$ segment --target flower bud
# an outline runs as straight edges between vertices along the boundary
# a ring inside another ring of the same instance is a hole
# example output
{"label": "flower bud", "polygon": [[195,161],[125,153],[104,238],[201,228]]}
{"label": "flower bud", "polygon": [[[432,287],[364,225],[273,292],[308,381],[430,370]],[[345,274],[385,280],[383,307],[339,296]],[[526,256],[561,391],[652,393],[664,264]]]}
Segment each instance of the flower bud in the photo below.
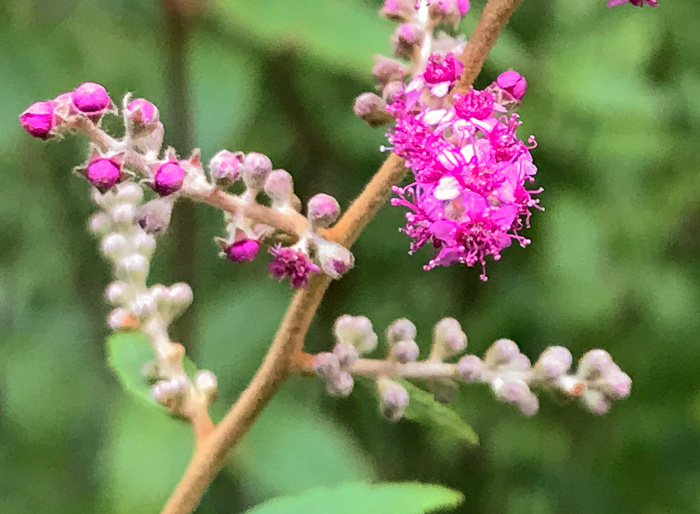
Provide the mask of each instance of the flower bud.
{"label": "flower bud", "polygon": [[57,124],[57,119],[55,114],[53,102],[36,102],[30,106],[18,117],[23,129],[30,135],[45,140],[51,138],[51,133]]}
{"label": "flower bud", "polygon": [[145,319],[151,316],[157,310],[157,301],[148,293],[138,295],[129,305],[132,312],[142,320],[145,321]]}
{"label": "flower bud", "polygon": [[260,244],[259,240],[243,238],[231,244],[224,242],[222,244],[222,248],[226,257],[233,262],[239,263],[244,262],[248,262],[254,260],[258,253],[260,248]]}
{"label": "flower bud", "polygon": [[496,367],[507,363],[520,354],[517,344],[513,341],[508,339],[499,339],[487,350],[484,360],[489,367]]}
{"label": "flower bud", "polygon": [[403,416],[410,400],[409,395],[405,388],[393,381],[386,379],[378,381],[379,403],[380,411],[383,416],[390,421],[394,422],[400,420]]}
{"label": "flower bud", "polygon": [[410,19],[415,12],[415,0],[385,0],[382,8],[380,11],[380,15],[392,20],[403,20]]}
{"label": "flower bud", "polygon": [[373,75],[375,76],[380,84],[387,84],[396,81],[403,81],[404,75],[404,65],[399,61],[382,56],[377,56],[377,61],[372,71]]}
{"label": "flower bud", "polygon": [[361,316],[356,317],[348,315],[343,315],[337,319],[334,325],[334,333],[338,342],[348,342],[354,345],[360,354],[368,353],[375,349],[377,344],[377,337],[373,330],[371,322],[368,318]]}
{"label": "flower bud", "polygon": [[218,397],[218,381],[214,373],[209,370],[202,370],[195,376],[194,383],[196,389],[205,396],[207,403],[211,403]]}
{"label": "flower bud", "polygon": [[554,346],[548,348],[542,353],[535,366],[536,373],[538,377],[544,378],[549,380],[553,380],[566,373],[569,369],[573,360],[569,350],[561,346]]}
{"label": "flower bud", "polygon": [[467,335],[462,331],[460,323],[455,318],[444,318],[435,325],[433,335],[433,355],[441,360],[450,356],[464,351],[467,345]]}
{"label": "flower bud", "polygon": [[98,236],[103,236],[109,233],[113,229],[111,221],[109,215],[104,212],[97,212],[90,217],[88,225],[89,225],[89,229],[94,235]]}
{"label": "flower bud", "polygon": [[307,215],[310,221],[317,227],[326,228],[331,226],[336,220],[340,213],[340,205],[334,197],[321,193],[312,197],[307,204]]}
{"label": "flower bud", "polygon": [[357,96],[354,105],[354,113],[366,122],[372,127],[377,127],[388,124],[395,118],[386,111],[386,102],[380,97],[373,93],[367,92]]}
{"label": "flower bud", "polygon": [[76,111],[89,117],[94,120],[102,116],[111,107],[111,100],[106,90],[102,85],[96,83],[88,82],[81,85],[73,91],[71,97],[72,101],[72,105]]}
{"label": "flower bud", "polygon": [[329,376],[326,383],[327,391],[331,396],[340,397],[344,398],[350,395],[354,386],[354,380],[352,376],[349,372],[342,370]]}
{"label": "flower bud", "polygon": [[400,340],[394,344],[391,350],[391,355],[395,361],[402,363],[415,362],[418,358],[420,350],[417,344],[414,340]]}
{"label": "flower bud", "polygon": [[187,307],[192,303],[193,299],[193,293],[191,288],[188,284],[183,282],[179,282],[170,286],[169,291],[169,298],[173,305],[180,307]]}
{"label": "flower bud", "polygon": [[388,83],[384,88],[382,93],[382,97],[387,104],[391,104],[395,101],[397,96],[399,96],[404,92],[405,88],[405,84],[401,81],[394,81]]}
{"label": "flower bud", "polygon": [[411,23],[405,23],[398,27],[392,36],[391,41],[395,48],[395,53],[397,57],[409,59],[413,56],[414,50],[422,44],[425,37],[424,30],[419,25]]}
{"label": "flower bud", "polygon": [[125,236],[119,233],[111,233],[104,238],[101,242],[101,250],[104,255],[113,259],[119,257],[126,250],[127,242]]}
{"label": "flower bud", "polygon": [[600,391],[592,389],[588,389],[582,394],[582,399],[587,408],[593,413],[600,415],[607,413],[611,407],[611,401]]}
{"label": "flower bud", "polygon": [[272,164],[269,158],[263,154],[254,152],[246,155],[243,164],[242,173],[243,179],[247,188],[254,191],[258,191],[262,189],[268,177],[272,170]]}
{"label": "flower bud", "polygon": [[152,396],[156,402],[171,410],[176,412],[181,408],[183,400],[186,394],[188,386],[187,381],[184,377],[177,377],[171,380],[160,380],[154,385],[151,391]]}
{"label": "flower bud", "polygon": [[115,205],[110,209],[109,213],[114,223],[120,225],[132,225],[137,213],[136,209],[134,205],[130,203],[120,203]]}
{"label": "flower bud", "polygon": [[119,200],[126,203],[130,203],[136,205],[140,205],[143,200],[143,191],[141,187],[137,184],[133,182],[127,182],[122,184],[118,187],[117,194]]}
{"label": "flower bud", "polygon": [[149,263],[147,258],[140,254],[129,254],[118,262],[121,271],[127,276],[144,280],[148,273]]}
{"label": "flower bud", "polygon": [[282,208],[290,205],[293,192],[293,183],[291,175],[285,170],[279,169],[271,172],[264,185],[264,191],[271,200],[274,208]]}
{"label": "flower bud", "polygon": [[389,345],[392,346],[399,341],[408,340],[414,340],[417,333],[415,325],[409,320],[405,318],[395,320],[387,329],[386,336]]}
{"label": "flower bud", "polygon": [[217,185],[225,187],[232,184],[237,181],[240,177],[243,164],[243,152],[238,152],[234,153],[227,150],[220,150],[211,160],[209,164],[210,175],[213,182]]}
{"label": "flower bud", "polygon": [[138,330],[140,327],[140,323],[138,319],[134,314],[123,308],[118,308],[111,312],[108,317],[108,325],[113,330]]}
{"label": "flower bud", "polygon": [[354,257],[352,253],[340,244],[334,242],[319,238],[316,245],[317,253],[317,257],[324,273],[335,279],[339,279],[354,266]]}
{"label": "flower bud", "polygon": [[352,366],[356,361],[358,357],[358,352],[354,345],[348,342],[341,342],[336,344],[333,350],[333,354],[337,357],[339,364],[341,368],[348,368]]}
{"label": "flower bud", "polygon": [[604,392],[609,398],[617,400],[625,398],[630,395],[632,382],[630,377],[616,366],[618,365],[613,365],[608,371],[600,384],[598,384],[598,388]]}
{"label": "flower bud", "polygon": [[170,292],[169,288],[161,284],[156,284],[149,289],[149,293],[156,303],[159,309],[170,305]]}
{"label": "flower bud", "polygon": [[590,351],[583,355],[579,361],[577,371],[577,375],[585,380],[590,381],[595,380],[606,374],[607,372],[614,364],[609,353],[601,349],[596,349]]}
{"label": "flower bud", "polygon": [[173,205],[172,199],[167,199],[157,198],[148,202],[140,207],[137,213],[137,219],[140,226],[147,234],[158,234],[165,230],[169,224],[171,217]]}
{"label": "flower bud", "polygon": [[135,127],[142,130],[144,129],[148,130],[154,128],[159,119],[159,112],[156,106],[147,100],[142,98],[138,98],[131,101],[127,106],[125,110],[126,117],[133,125]]}
{"label": "flower bud", "polygon": [[128,300],[129,286],[126,282],[122,281],[117,281],[110,283],[105,292],[105,296],[108,302],[113,305],[124,304]]}
{"label": "flower bud", "polygon": [[326,380],[331,376],[340,372],[340,363],[338,358],[334,353],[328,352],[324,352],[314,355],[313,360],[313,369],[317,376]]}
{"label": "flower bud", "polygon": [[155,238],[151,235],[142,232],[135,235],[133,239],[132,244],[135,250],[149,259],[153,254],[156,247],[156,242]]}
{"label": "flower bud", "polygon": [[509,70],[499,75],[496,80],[495,84],[502,90],[510,94],[510,96],[518,102],[522,100],[527,90],[527,82],[520,74],[513,70]]}
{"label": "flower bud", "polygon": [[164,163],[159,166],[154,174],[153,181],[150,185],[155,192],[162,197],[168,196],[178,191],[183,185],[185,176],[185,172],[179,162],[170,160]]}
{"label": "flower bud", "polygon": [[539,402],[536,396],[530,390],[526,382],[519,380],[504,381],[499,379],[492,383],[492,389],[497,398],[502,401],[512,404],[518,407],[525,416],[530,416],[536,413],[539,407]]}
{"label": "flower bud", "polygon": [[485,367],[484,362],[475,355],[469,355],[460,359],[457,364],[457,369],[459,376],[464,382],[469,383],[480,382],[482,379]]}

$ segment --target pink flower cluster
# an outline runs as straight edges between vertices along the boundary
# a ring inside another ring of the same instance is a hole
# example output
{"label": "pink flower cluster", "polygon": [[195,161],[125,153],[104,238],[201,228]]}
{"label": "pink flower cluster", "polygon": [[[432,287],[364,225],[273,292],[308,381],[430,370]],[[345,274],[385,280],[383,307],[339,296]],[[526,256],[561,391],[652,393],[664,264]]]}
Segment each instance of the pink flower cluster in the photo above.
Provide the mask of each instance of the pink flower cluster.
{"label": "pink flower cluster", "polygon": [[394,152],[406,160],[406,165],[413,173],[413,182],[406,186],[393,188],[397,195],[392,204],[407,208],[407,225],[401,230],[413,239],[410,249],[412,253],[430,242],[434,250],[433,258],[423,267],[427,270],[456,263],[482,267],[481,279],[486,281],[485,264],[487,256],[499,261],[502,251],[515,241],[524,247],[531,242],[519,233],[528,226],[532,208],[540,208],[538,201],[531,196],[542,190],[526,190],[526,184],[533,182],[537,170],[529,151],[536,146],[532,136],[526,143],[519,139],[516,132],[521,123],[517,114],[512,112],[524,96],[527,85],[524,79],[514,71],[504,72],[493,85],[482,91],[472,89],[465,94],[450,95],[462,71],[462,64],[449,52],[445,57],[433,53],[424,72],[412,79],[386,109],[396,118],[396,126],[387,134]]}

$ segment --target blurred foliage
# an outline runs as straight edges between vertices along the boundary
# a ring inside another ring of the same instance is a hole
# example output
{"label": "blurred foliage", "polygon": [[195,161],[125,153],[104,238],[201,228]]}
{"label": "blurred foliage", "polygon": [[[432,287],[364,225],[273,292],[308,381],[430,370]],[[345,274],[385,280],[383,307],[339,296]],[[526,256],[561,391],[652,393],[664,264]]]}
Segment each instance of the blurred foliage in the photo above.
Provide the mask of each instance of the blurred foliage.
{"label": "blurred foliage", "polygon": [[[412,423],[389,424],[380,418],[373,393],[360,387],[349,400],[327,399],[319,382],[294,377],[266,410],[205,497],[199,513],[239,512],[278,495],[299,495],[309,488],[368,480],[437,482],[465,494],[464,512],[543,513],[700,512],[700,395],[696,384],[700,369],[700,173],[697,149],[700,132],[700,31],[696,31],[697,7],[695,0],[664,1],[658,9],[604,8],[604,0],[527,0],[512,20],[478,80],[484,86],[505,68],[516,67],[531,83],[522,111],[523,131],[537,135],[536,158],[545,212],[533,216],[532,247],[508,249],[501,262],[489,264],[489,281],[482,285],[475,270],[453,268],[422,272],[425,254],[409,258],[400,209],[384,208],[356,245],[357,268],[331,289],[307,340],[310,350],[328,349],[331,322],[341,313],[366,314],[380,331],[395,318],[406,316],[418,325],[420,342],[426,352],[431,326],[447,314],[462,320],[476,354],[500,337],[513,337],[532,358],[550,344],[565,344],[576,356],[593,347],[606,347],[634,380],[633,395],[602,419],[544,398],[540,415],[527,420],[480,388],[464,387],[454,408],[475,427],[482,445],[470,446]],[[0,0],[0,454],[0,513],[155,513],[179,478],[192,450],[188,428],[123,394],[106,362],[103,290],[110,274],[84,224],[91,210],[87,184],[69,173],[84,158],[84,141],[74,138],[42,145],[19,130],[16,115],[34,100],[53,97],[87,80],[104,83],[116,98],[127,90],[165,106],[165,43],[160,1],[148,0]],[[322,190],[336,195],[345,207],[385,158],[377,151],[384,137],[352,116],[353,97],[371,88],[372,54],[387,51],[392,24],[374,17],[380,0],[276,1],[221,0],[194,26],[189,55],[197,138],[207,160],[218,147],[266,152],[276,165],[292,171],[302,200]],[[216,372],[222,385],[222,407],[235,399],[260,363],[290,296],[287,286],[267,279],[264,262],[236,266],[218,259],[212,237],[223,230],[218,213],[198,205],[195,362]],[[174,282],[178,243],[165,235],[152,280]],[[163,107],[165,126],[178,121]],[[474,13],[462,25],[466,32],[475,26]]]}

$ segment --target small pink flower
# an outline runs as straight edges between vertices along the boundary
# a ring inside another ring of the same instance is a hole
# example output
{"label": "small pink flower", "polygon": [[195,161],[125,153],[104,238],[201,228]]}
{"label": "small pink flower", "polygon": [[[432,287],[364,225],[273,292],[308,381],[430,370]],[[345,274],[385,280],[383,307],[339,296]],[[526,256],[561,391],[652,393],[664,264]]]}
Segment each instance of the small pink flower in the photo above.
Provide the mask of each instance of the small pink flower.
{"label": "small pink flower", "polygon": [[128,104],[125,111],[127,117],[135,124],[149,126],[155,124],[159,119],[159,113],[157,108],[154,104],[143,98],[137,98]]}
{"label": "small pink flower", "polygon": [[178,191],[182,186],[184,182],[185,172],[179,162],[175,160],[169,160],[162,164],[156,169],[152,183],[149,184],[156,193],[163,197],[168,196]]}
{"label": "small pink flower", "polygon": [[220,150],[211,160],[209,164],[210,175],[216,184],[226,186],[234,183],[240,178],[243,161],[244,156],[242,152],[238,152],[234,153],[227,150]]}
{"label": "small pink flower", "polygon": [[95,186],[102,193],[110,189],[122,181],[125,177],[121,170],[122,164],[118,158],[94,157],[89,162],[85,171],[85,174],[89,182]]}
{"label": "small pink flower", "polygon": [[54,102],[36,102],[26,109],[19,117],[20,122],[24,130],[29,134],[34,137],[40,138],[45,140],[51,137],[51,132],[57,126],[57,121],[54,109]]}
{"label": "small pink flower", "polygon": [[72,92],[72,104],[76,111],[86,115],[91,118],[98,118],[104,114],[111,106],[111,100],[106,90],[102,85],[96,83],[88,82],[81,85]]}
{"label": "small pink flower", "polygon": [[645,5],[648,5],[652,7],[658,7],[658,0],[608,0],[607,7],[612,7],[622,5],[626,3],[630,3],[635,6],[642,7]]}
{"label": "small pink flower", "polygon": [[227,258],[232,261],[237,263],[246,262],[254,260],[258,253],[260,248],[260,241],[253,239],[244,238],[227,245],[223,248]]}
{"label": "small pink flower", "polygon": [[494,106],[494,99],[492,94],[487,91],[480,91],[473,89],[464,95],[455,95],[455,102],[454,107],[455,111],[459,117],[468,120],[472,118],[483,120],[489,117],[493,114]]}
{"label": "small pink flower", "polygon": [[527,90],[527,82],[520,74],[513,70],[509,70],[499,75],[496,80],[496,85],[503,90],[509,93],[515,100],[520,101],[524,96]]}
{"label": "small pink flower", "polygon": [[320,274],[320,268],[312,262],[308,254],[297,248],[291,247],[283,247],[279,244],[269,249],[275,259],[267,266],[271,276],[280,280],[289,277],[292,288],[306,288],[308,285],[308,276],[311,274]]}

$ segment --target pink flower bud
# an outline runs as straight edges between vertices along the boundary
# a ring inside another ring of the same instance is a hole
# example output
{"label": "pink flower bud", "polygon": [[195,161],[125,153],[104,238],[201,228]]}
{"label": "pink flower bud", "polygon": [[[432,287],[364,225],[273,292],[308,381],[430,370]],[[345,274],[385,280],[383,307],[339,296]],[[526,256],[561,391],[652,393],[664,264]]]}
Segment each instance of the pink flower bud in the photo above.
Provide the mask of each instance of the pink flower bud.
{"label": "pink flower bud", "polygon": [[210,175],[212,179],[217,185],[226,186],[234,183],[240,178],[243,161],[243,152],[238,152],[234,153],[227,150],[220,150],[211,160],[209,164]]}
{"label": "pink flower bud", "polygon": [[36,102],[27,108],[19,117],[20,122],[24,130],[31,136],[46,140],[51,137],[51,133],[58,123],[55,115],[53,102]]}
{"label": "pink flower bud", "polygon": [[588,352],[581,357],[578,364],[577,375],[585,380],[589,381],[596,380],[601,377],[605,376],[612,366],[615,366],[610,355],[607,351],[600,349],[596,349]]}
{"label": "pink flower bud", "polygon": [[248,262],[254,260],[258,253],[260,248],[260,241],[253,239],[244,238],[238,240],[231,244],[225,243],[222,248],[227,258],[233,262],[239,263],[244,262]]}
{"label": "pink flower bud", "polygon": [[415,0],[385,0],[382,8],[380,11],[380,15],[392,20],[405,20],[410,18],[415,12]]}
{"label": "pink flower bud", "polygon": [[127,118],[137,126],[147,127],[154,126],[159,120],[159,112],[156,106],[147,100],[142,98],[138,98],[131,101],[126,107],[125,112]]}
{"label": "pink flower bud", "polygon": [[257,191],[263,188],[264,184],[272,170],[272,164],[269,158],[263,154],[254,152],[246,155],[243,164],[242,175],[243,173],[243,179],[247,187]]}
{"label": "pink flower bud", "polygon": [[314,196],[308,201],[307,208],[307,214],[309,219],[314,225],[322,228],[326,228],[332,225],[336,220],[340,213],[340,206],[336,199],[329,195],[321,193]]}
{"label": "pink flower bud", "polygon": [[457,368],[460,378],[467,383],[477,382],[481,381],[485,367],[485,364],[476,355],[468,355],[459,360],[457,364]]}
{"label": "pink flower bud", "polygon": [[415,49],[421,45],[425,36],[424,30],[418,24],[406,23],[398,26],[391,39],[391,41],[395,48],[395,53],[398,57],[410,59]]}
{"label": "pink flower bud", "polygon": [[520,353],[517,345],[514,341],[507,339],[499,339],[488,349],[485,355],[485,362],[490,367],[496,367],[508,363]]}
{"label": "pink flower bud", "polygon": [[339,279],[354,266],[354,257],[352,253],[340,244],[322,239],[318,238],[316,247],[317,251],[317,258],[324,273],[335,279]]}
{"label": "pink flower bud", "polygon": [[354,364],[358,357],[358,352],[354,345],[348,342],[341,342],[334,345],[333,353],[337,358],[339,362],[340,367],[345,368],[351,367]]}
{"label": "pink flower bud", "polygon": [[404,77],[404,65],[399,61],[383,56],[377,56],[377,60],[372,72],[373,74],[381,84],[387,84],[394,81],[402,81]]}
{"label": "pink flower bud", "polygon": [[560,346],[554,346],[544,350],[535,366],[537,374],[547,379],[552,380],[557,378],[567,372],[572,363],[572,356],[568,349]]}
{"label": "pink flower bud", "polygon": [[340,363],[338,358],[334,353],[328,352],[322,352],[324,353],[319,353],[314,356],[312,365],[315,373],[320,377],[324,379],[336,374],[340,371]]}
{"label": "pink flower bud", "polygon": [[459,60],[450,52],[443,57],[439,54],[435,53],[430,56],[425,70],[423,75],[426,82],[433,85],[444,83],[453,84],[457,81],[461,74],[464,67],[463,63]]}
{"label": "pink flower bud", "polygon": [[125,178],[121,169],[121,162],[114,158],[97,157],[90,160],[85,171],[86,176],[89,182],[96,187],[99,191],[103,193],[118,184]]}
{"label": "pink flower bud", "polygon": [[418,358],[420,350],[417,344],[414,340],[399,340],[393,346],[391,352],[393,359],[400,363],[415,362]]}
{"label": "pink flower bud", "polygon": [[279,169],[271,172],[266,181],[264,187],[264,191],[273,202],[273,206],[278,208],[285,207],[290,205],[293,193],[293,183],[291,175],[285,170]]}
{"label": "pink flower bud", "polygon": [[376,94],[367,92],[360,95],[356,98],[354,105],[354,110],[355,114],[365,121],[372,127],[376,127],[388,124],[395,118],[386,111],[386,102]]}
{"label": "pink flower bud", "polygon": [[520,101],[525,95],[527,88],[527,82],[520,74],[513,70],[509,70],[499,75],[496,81],[496,85],[503,90],[509,93],[515,100]]}
{"label": "pink flower bud", "polygon": [[395,320],[387,329],[386,336],[389,345],[392,346],[399,341],[410,340],[414,340],[417,333],[415,325],[409,320],[405,318]]}
{"label": "pink flower bud", "polygon": [[168,196],[176,192],[182,187],[185,176],[185,172],[181,165],[176,161],[167,161],[159,166],[154,176],[153,182],[149,184],[156,193],[163,197]]}
{"label": "pink flower bud", "polygon": [[354,380],[352,376],[348,371],[340,371],[327,377],[327,390],[330,395],[343,398],[350,395],[354,386]]}
{"label": "pink flower bud", "polygon": [[467,347],[467,335],[462,331],[460,323],[455,318],[444,318],[435,325],[433,336],[433,352],[435,356],[441,359],[461,352]]}
{"label": "pink flower bud", "polygon": [[267,266],[271,276],[280,280],[280,281],[289,276],[291,286],[296,289],[308,287],[308,275],[320,273],[320,268],[313,263],[307,253],[298,248],[292,247],[283,247],[279,244],[269,249],[275,259]]}
{"label": "pink flower bud", "polygon": [[137,216],[139,226],[148,234],[158,234],[165,230],[169,224],[171,217],[173,205],[172,199],[155,198],[140,207]]}
{"label": "pink flower bud", "polygon": [[405,388],[399,384],[390,380],[385,379],[380,382],[378,387],[379,391],[380,411],[383,416],[390,421],[397,421],[402,418],[408,405],[410,400],[409,395]]}
{"label": "pink flower bud", "polygon": [[368,353],[376,348],[378,340],[376,334],[373,329],[371,321],[364,316],[357,316],[343,315],[338,318],[334,325],[334,334],[338,342],[348,342],[354,345],[360,354]]}
{"label": "pink flower bud", "polygon": [[98,118],[104,114],[111,106],[111,100],[106,90],[102,85],[96,83],[88,82],[81,85],[72,92],[72,104],[76,111],[86,115],[91,118]]}

